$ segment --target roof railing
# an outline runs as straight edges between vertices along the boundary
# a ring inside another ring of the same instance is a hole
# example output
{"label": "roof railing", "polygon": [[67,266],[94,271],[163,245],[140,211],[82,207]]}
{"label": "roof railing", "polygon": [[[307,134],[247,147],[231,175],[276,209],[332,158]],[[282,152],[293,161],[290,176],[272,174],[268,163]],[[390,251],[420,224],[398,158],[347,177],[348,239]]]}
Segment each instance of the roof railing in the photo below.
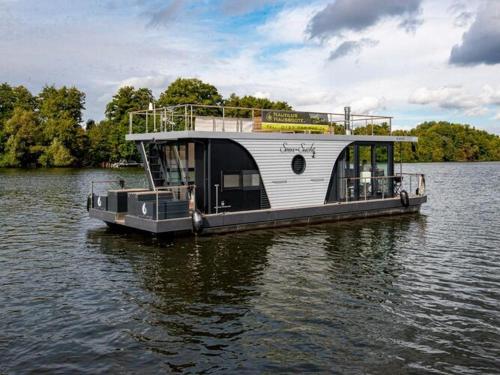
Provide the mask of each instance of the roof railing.
{"label": "roof railing", "polygon": [[188,104],[156,108],[152,106],[148,109],[129,112],[129,134],[177,131],[183,130],[221,132],[271,132],[337,134],[392,135],[392,117],[366,114],[351,114],[349,106],[344,113],[314,112],[252,108],[246,107]]}

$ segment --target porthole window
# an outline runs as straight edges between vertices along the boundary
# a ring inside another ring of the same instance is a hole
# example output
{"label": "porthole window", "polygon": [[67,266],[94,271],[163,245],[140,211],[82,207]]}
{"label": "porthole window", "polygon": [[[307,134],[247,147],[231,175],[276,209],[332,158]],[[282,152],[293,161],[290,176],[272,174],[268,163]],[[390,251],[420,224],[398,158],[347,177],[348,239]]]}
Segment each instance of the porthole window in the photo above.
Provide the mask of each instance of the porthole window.
{"label": "porthole window", "polygon": [[295,174],[302,174],[305,170],[306,166],[306,162],[305,158],[301,155],[295,155],[292,160],[292,164],[291,165],[292,169]]}

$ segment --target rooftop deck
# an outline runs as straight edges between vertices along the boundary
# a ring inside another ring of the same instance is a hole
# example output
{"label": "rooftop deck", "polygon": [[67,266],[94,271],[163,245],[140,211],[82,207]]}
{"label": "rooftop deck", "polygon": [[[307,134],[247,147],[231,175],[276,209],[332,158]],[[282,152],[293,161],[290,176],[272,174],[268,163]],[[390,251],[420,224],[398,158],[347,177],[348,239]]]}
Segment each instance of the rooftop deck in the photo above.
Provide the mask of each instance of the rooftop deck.
{"label": "rooftop deck", "polygon": [[377,141],[386,142],[418,142],[418,137],[398,136],[392,136],[392,117],[388,116],[351,114],[349,106],[345,108],[345,113],[307,112],[206,105],[188,104],[129,112],[129,133],[125,139],[132,141],[167,140],[194,138],[230,138],[328,140],[333,139],[359,141],[373,141],[375,136]]}
{"label": "rooftop deck", "polygon": [[268,133],[342,135],[352,136],[350,135],[390,136],[392,132],[392,117],[386,116],[352,114],[347,106],[344,113],[308,112],[277,110],[205,105],[186,104],[181,105],[130,112],[129,116],[129,134],[136,134],[179,131],[247,133]]}

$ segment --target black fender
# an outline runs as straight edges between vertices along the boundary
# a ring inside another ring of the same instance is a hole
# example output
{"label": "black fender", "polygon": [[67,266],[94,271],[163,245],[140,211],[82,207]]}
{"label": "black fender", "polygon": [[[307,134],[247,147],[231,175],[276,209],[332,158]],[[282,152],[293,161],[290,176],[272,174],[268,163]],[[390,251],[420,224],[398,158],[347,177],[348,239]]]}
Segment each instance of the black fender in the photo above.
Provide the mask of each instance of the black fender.
{"label": "black fender", "polygon": [[406,190],[402,190],[400,193],[400,199],[401,203],[404,207],[408,207],[410,202],[409,197],[409,196]]}
{"label": "black fender", "polygon": [[202,232],[203,226],[203,216],[201,212],[197,209],[193,211],[191,218],[192,218],[192,222],[193,232],[198,234]]}

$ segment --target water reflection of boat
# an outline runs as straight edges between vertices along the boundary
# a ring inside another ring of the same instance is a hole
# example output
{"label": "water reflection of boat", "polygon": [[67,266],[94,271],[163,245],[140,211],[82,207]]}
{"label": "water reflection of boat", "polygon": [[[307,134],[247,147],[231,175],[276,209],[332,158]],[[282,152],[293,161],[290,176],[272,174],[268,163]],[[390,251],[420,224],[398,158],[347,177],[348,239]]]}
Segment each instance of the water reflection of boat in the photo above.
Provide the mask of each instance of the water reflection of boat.
{"label": "water reflection of boat", "polygon": [[[125,316],[130,336],[138,343],[133,349],[156,353],[170,366],[185,366],[195,373],[218,369],[241,370],[241,366],[254,370],[273,367],[299,370],[303,363],[315,363],[323,369],[330,368],[332,362],[352,364],[355,358],[367,358],[373,355],[373,344],[382,341],[392,342],[394,325],[386,310],[401,297],[397,280],[404,271],[401,242],[415,248],[422,239],[414,232],[425,229],[425,216],[409,216],[384,220],[369,219],[347,223],[324,224],[303,228],[285,228],[212,237],[165,239],[137,234],[119,236],[110,231],[100,229],[87,232],[87,244],[103,255],[109,279],[122,283],[124,299],[132,316]],[[337,358],[334,349],[347,346],[347,350]]]}
{"label": "water reflection of boat", "polygon": [[[185,105],[134,112],[130,115],[130,131],[126,138],[135,143],[143,161],[149,189],[116,189],[100,195],[94,191],[95,181],[88,203],[90,216],[114,225],[156,233],[177,233],[181,232],[212,233],[305,224],[329,221],[418,212],[422,203],[426,202],[425,181],[423,174],[409,174],[395,171],[394,155],[396,142],[417,142],[417,137],[390,136],[392,118],[372,115],[352,115],[348,109],[342,114],[260,110],[244,108]],[[386,129],[389,135],[376,135],[373,130],[376,123]],[[355,124],[363,124],[365,133],[371,129],[371,134],[356,135]]]}

